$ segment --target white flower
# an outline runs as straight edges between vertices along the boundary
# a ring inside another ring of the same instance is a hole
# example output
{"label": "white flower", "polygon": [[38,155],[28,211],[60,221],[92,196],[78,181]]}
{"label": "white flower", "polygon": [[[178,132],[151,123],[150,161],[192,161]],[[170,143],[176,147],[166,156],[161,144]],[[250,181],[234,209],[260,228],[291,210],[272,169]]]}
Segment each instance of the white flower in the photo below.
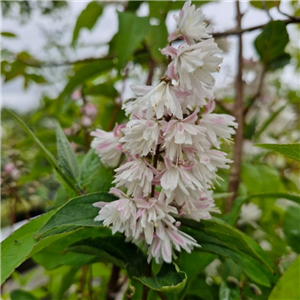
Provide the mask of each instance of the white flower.
{"label": "white flower", "polygon": [[202,219],[206,220],[211,218],[211,214],[209,214],[213,212],[216,213],[220,213],[219,209],[215,206],[215,203],[213,198],[212,197],[212,191],[203,192],[205,191],[203,191],[199,194],[201,195],[199,199],[197,201],[193,201],[193,205],[195,208],[191,210],[184,204],[180,209],[179,212],[179,216],[184,218],[193,219],[199,222]]}
{"label": "white flower", "polygon": [[241,208],[240,217],[241,218],[237,221],[239,225],[248,224],[255,228],[259,227],[258,226],[256,222],[261,218],[262,212],[261,210],[256,204],[252,203],[247,203],[249,204],[243,204]]}
{"label": "white flower", "polygon": [[126,125],[120,125],[116,124],[113,132],[106,132],[102,130],[98,129],[90,134],[95,137],[92,142],[91,146],[96,152],[100,157],[103,164],[109,167],[113,167],[117,166],[120,160],[122,153],[122,145],[119,140],[122,135],[121,129]]}
{"label": "white flower", "polygon": [[166,202],[169,203],[174,199],[178,205],[182,205],[186,200],[189,201],[199,199],[200,195],[200,191],[204,189],[202,184],[197,177],[195,177],[192,171],[193,165],[186,165],[182,163],[174,165],[168,158],[165,158],[165,165],[166,169],[162,170],[155,178],[155,182],[160,183],[162,189],[160,193],[159,200],[163,201],[166,195]]}
{"label": "white flower", "polygon": [[167,47],[162,50],[162,54],[173,56],[175,60],[170,64],[168,68],[174,68],[174,71],[171,70],[168,72],[169,76],[174,73],[179,76],[180,87],[184,90],[192,91],[193,88],[199,88],[200,90],[204,88],[212,88],[215,82],[215,78],[210,73],[219,72],[219,65],[223,59],[214,55],[218,53],[221,53],[221,51],[214,42],[213,39],[209,39],[191,46],[185,43],[181,45],[176,49],[170,46]]}
{"label": "white flower", "polygon": [[135,199],[136,204],[139,209],[136,234],[134,240],[139,241],[141,234],[145,240],[147,244],[151,245],[153,241],[154,233],[155,235],[155,230],[158,226],[158,222],[161,220],[172,224],[177,221],[169,214],[171,213],[177,216],[177,208],[164,204],[160,202],[155,198],[152,198],[148,200],[142,199]]}
{"label": "white flower", "polygon": [[205,165],[207,169],[211,172],[216,172],[218,168],[223,168],[228,169],[229,167],[228,163],[232,163],[231,159],[226,158],[227,154],[218,150],[210,149],[206,149],[201,153],[202,152],[197,153],[197,155],[199,159],[199,163]]}
{"label": "white flower", "polygon": [[125,233],[126,237],[131,238],[135,235],[136,227],[136,222],[137,210],[135,202],[122,192],[114,188],[111,188],[110,193],[111,193],[119,197],[121,199],[111,202],[97,202],[92,205],[101,209],[98,215],[95,219],[95,221],[103,221],[104,226],[111,226],[113,235],[117,232]]}
{"label": "white flower", "polygon": [[124,135],[120,140],[120,142],[124,143],[123,147],[130,152],[133,156],[137,154],[142,156],[146,156],[150,153],[155,154],[156,150],[156,147],[158,140],[160,132],[160,127],[158,122],[154,120],[136,119],[128,122],[126,126],[123,130]]}
{"label": "white flower", "polygon": [[207,26],[204,22],[205,17],[199,7],[196,11],[195,4],[191,6],[191,2],[186,2],[180,12],[179,16],[175,15],[174,14],[174,18],[177,24],[178,28],[172,33],[170,35],[168,39],[169,42],[173,41],[179,37],[179,38],[183,37],[188,44],[193,44],[195,40],[199,41],[203,39],[211,38],[211,28]]}
{"label": "white flower", "polygon": [[232,142],[231,141],[231,136],[235,133],[235,129],[239,125],[235,122],[235,118],[229,115],[223,114],[213,114],[209,113],[214,109],[215,104],[214,101],[209,101],[207,107],[210,107],[206,111],[202,116],[201,120],[199,121],[199,125],[204,127],[207,131],[206,130],[207,137],[214,147],[220,149],[220,145],[218,140],[218,136],[223,139],[228,143]]}
{"label": "white flower", "polygon": [[133,111],[138,107],[142,110],[146,110],[146,118],[152,118],[156,113],[156,118],[159,119],[166,113],[175,115],[177,118],[181,119],[183,118],[181,106],[180,99],[188,94],[181,92],[178,88],[174,86],[169,82],[161,81],[159,84],[153,87],[151,86],[131,86],[131,88],[139,97],[135,101],[127,103],[123,105],[127,113],[131,113]]}
{"label": "white flower", "polygon": [[128,189],[126,194],[136,197],[148,196],[151,191],[153,176],[154,173],[157,174],[157,172],[145,159],[139,158],[141,159],[136,159],[132,161],[127,162],[120,167],[115,170],[117,173],[116,178],[112,183],[116,183],[116,187],[124,186]]}
{"label": "white flower", "polygon": [[157,263],[165,262],[170,263],[172,260],[172,256],[175,256],[173,249],[174,247],[177,251],[181,251],[181,248],[186,250],[189,254],[194,247],[201,247],[197,244],[196,240],[187,234],[177,229],[173,224],[167,223],[160,221],[157,225],[156,230],[156,234],[151,245],[149,246],[148,251],[148,261],[149,263],[153,257]]}

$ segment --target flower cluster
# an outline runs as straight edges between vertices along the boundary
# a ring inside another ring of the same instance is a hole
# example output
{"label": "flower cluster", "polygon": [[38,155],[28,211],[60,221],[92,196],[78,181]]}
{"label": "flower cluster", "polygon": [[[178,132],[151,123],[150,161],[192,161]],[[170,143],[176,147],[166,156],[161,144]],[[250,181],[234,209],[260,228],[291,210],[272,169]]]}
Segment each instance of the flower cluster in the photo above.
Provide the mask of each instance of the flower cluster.
{"label": "flower cluster", "polygon": [[[228,142],[237,125],[232,117],[228,115],[213,114],[214,103],[212,91],[214,84],[212,73],[217,72],[222,59],[215,55],[221,52],[211,37],[211,29],[204,22],[204,17],[201,11],[187,1],[179,15],[175,17],[178,27],[169,37],[169,46],[161,50],[162,54],[168,56],[169,64],[167,74],[156,86],[130,86],[137,98],[124,103],[123,107],[130,119],[127,124],[117,125],[112,133],[99,130],[91,133],[95,137],[91,145],[107,167],[115,167],[122,163],[115,171],[115,179],[113,183],[117,186],[109,191],[120,199],[110,203],[100,202],[93,204],[101,209],[95,221],[102,221],[104,225],[112,228],[113,233],[118,232],[124,233],[127,239],[145,247],[149,261],[153,258],[158,262],[170,262],[176,251],[183,249],[190,252],[193,247],[199,246],[193,238],[180,230],[181,223],[175,218],[187,218],[196,220],[209,219],[211,212],[218,212],[213,200],[211,189],[217,178],[216,171],[220,168],[228,168],[229,160],[224,152],[219,151],[221,139]],[[183,40],[178,48],[171,46],[175,39]]]}

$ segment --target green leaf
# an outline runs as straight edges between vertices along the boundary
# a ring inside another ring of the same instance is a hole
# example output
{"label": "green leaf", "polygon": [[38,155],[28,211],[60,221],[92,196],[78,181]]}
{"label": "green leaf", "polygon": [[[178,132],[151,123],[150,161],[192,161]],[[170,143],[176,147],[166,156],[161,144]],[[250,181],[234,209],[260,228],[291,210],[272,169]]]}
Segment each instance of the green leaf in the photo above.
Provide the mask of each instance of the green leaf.
{"label": "green leaf", "polygon": [[269,150],[277,152],[294,160],[299,161],[300,161],[300,144],[257,144],[253,145],[256,146]]}
{"label": "green leaf", "polygon": [[82,162],[81,166],[79,179],[82,186],[89,193],[101,191],[109,191],[110,187],[112,186],[113,176],[112,172],[103,166],[98,156],[93,149],[90,149],[88,153],[85,156]]}
{"label": "green leaf", "polygon": [[149,26],[149,22],[148,18],[144,17],[139,17],[134,14],[130,12],[118,12],[119,22],[119,29],[117,33],[113,38],[110,43],[110,47],[109,54],[115,54],[118,59],[118,65],[119,69],[123,68],[126,62],[134,52],[138,46],[144,39],[147,32]]}
{"label": "green leaf", "polygon": [[124,237],[112,236],[107,237],[100,237],[84,239],[69,246],[67,250],[69,251],[73,251],[77,253],[92,255],[96,257],[101,261],[113,263],[121,268],[126,268],[127,272],[130,277],[135,276],[139,277],[145,275],[147,263],[146,258],[142,252],[132,243],[124,241]]}
{"label": "green leaf", "polygon": [[77,88],[86,81],[94,78],[98,76],[103,72],[111,70],[114,66],[114,64],[112,60],[108,59],[99,59],[98,61],[87,63],[77,70],[74,76],[70,78],[69,82],[61,93],[57,99],[62,100],[69,95]]}
{"label": "green leaf", "polygon": [[36,233],[49,219],[54,212],[54,211],[47,213],[40,217],[34,219],[17,230],[11,235],[7,238],[1,243],[1,284],[7,279],[14,270],[16,268],[23,262],[28,258],[33,249],[36,244],[34,237]]}
{"label": "green leaf", "polygon": [[5,31],[1,32],[1,36],[6,37],[12,38],[16,38],[17,36],[17,35],[11,32],[3,32]]}
{"label": "green leaf", "polygon": [[10,295],[11,299],[12,300],[37,300],[39,299],[34,296],[34,295],[29,292],[20,290],[16,290],[12,291]]}
{"label": "green leaf", "polygon": [[271,273],[274,272],[274,267],[272,263],[268,258],[261,248],[251,239],[245,234],[224,222],[215,218],[209,220],[204,220],[199,223],[193,220],[183,219],[180,220],[184,226],[186,226],[194,230],[192,233],[197,234],[197,238],[203,237],[207,240],[207,237],[211,238],[221,246],[225,246],[229,249],[243,253],[254,259],[260,263],[268,269]]}
{"label": "green leaf", "polygon": [[154,290],[162,292],[173,293],[179,293],[184,287],[187,281],[187,277],[185,273],[179,270],[178,266],[175,264],[163,264],[163,265],[160,271],[156,276],[152,277],[132,277],[141,282],[146,286]]}
{"label": "green leaf", "polygon": [[279,20],[275,21],[270,21],[263,29],[260,35],[258,35],[254,42],[255,47],[260,57],[261,61],[265,64],[266,68],[269,68],[271,63],[274,70],[275,63],[278,58],[281,62],[280,66],[282,66],[283,59],[284,57],[286,61],[286,56],[284,50],[289,41],[289,36],[286,29],[286,25],[282,21]]}
{"label": "green leaf", "polygon": [[292,247],[297,253],[300,253],[300,206],[298,205],[294,205],[292,206],[288,206],[285,212],[283,222],[283,229],[288,245]]}
{"label": "green leaf", "polygon": [[102,15],[103,9],[100,2],[96,1],[93,1],[89,3],[88,4],[84,10],[82,11],[77,20],[73,34],[72,45],[74,45],[78,38],[80,30],[83,28],[86,28],[90,30],[93,28],[97,21],[100,16]]}
{"label": "green leaf", "polygon": [[231,286],[227,283],[223,281],[221,284],[219,292],[219,299],[226,300],[239,300],[241,299],[240,290],[238,286]]}
{"label": "green leaf", "polygon": [[262,10],[266,9],[264,8],[271,9],[273,7],[279,7],[281,1],[268,0],[266,1],[250,1],[250,3],[252,6]]}
{"label": "green leaf", "polygon": [[13,111],[8,110],[9,112],[15,119],[23,128],[33,139],[42,151],[45,156],[50,163],[55,169],[61,177],[66,183],[76,194],[80,194],[80,190],[74,183],[70,177],[64,172],[59,163],[55,158],[45,147],[24,122],[16,115],[12,112]]}
{"label": "green leaf", "polygon": [[112,234],[108,228],[100,227],[99,226],[96,228],[80,228],[72,232],[68,235],[63,238],[56,241],[52,243],[34,255],[33,254],[33,259],[38,263],[42,265],[49,270],[56,268],[62,265],[66,265],[74,267],[80,267],[95,261],[96,256],[91,254],[76,253],[72,252],[66,252],[66,250],[70,245],[82,240],[86,239],[90,237],[104,237]]}
{"label": "green leaf", "polygon": [[279,280],[277,284],[272,291],[268,299],[269,300],[279,300],[283,299],[288,300],[296,300],[300,299],[300,291],[299,287],[300,277],[300,256],[298,256],[298,257],[287,270]]}
{"label": "green leaf", "polygon": [[157,26],[150,26],[146,36],[146,42],[151,54],[152,58],[157,62],[163,62],[165,61],[165,57],[161,53],[159,49],[161,49],[165,47],[167,43],[168,33],[165,23],[161,21],[159,25]]}
{"label": "green leaf", "polygon": [[100,201],[110,202],[116,199],[113,195],[104,192],[100,192],[77,197],[72,199],[57,210],[45,225],[38,232],[37,237],[44,238],[53,234],[56,234],[73,231],[81,227],[98,227],[102,224],[99,222],[95,222],[94,219],[97,215],[99,211],[99,208],[94,207],[93,204]]}
{"label": "green leaf", "polygon": [[100,84],[87,87],[84,87],[83,91],[84,93],[84,95],[102,95],[113,99],[117,97],[118,96],[118,92],[114,87],[112,83],[111,84],[103,83],[104,84]]}
{"label": "green leaf", "polygon": [[56,132],[57,146],[58,160],[64,172],[76,182],[76,178],[78,177],[79,173],[79,169],[77,159],[73,150],[64,132],[60,126],[59,123],[56,123]]}

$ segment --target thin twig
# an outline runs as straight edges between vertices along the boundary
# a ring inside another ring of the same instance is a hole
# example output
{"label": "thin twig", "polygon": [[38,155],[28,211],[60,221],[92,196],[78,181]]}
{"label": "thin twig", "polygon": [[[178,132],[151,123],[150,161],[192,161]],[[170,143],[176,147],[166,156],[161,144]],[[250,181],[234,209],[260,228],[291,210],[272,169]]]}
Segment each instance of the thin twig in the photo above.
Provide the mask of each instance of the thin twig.
{"label": "thin twig", "polygon": [[249,110],[253,105],[258,97],[260,97],[263,85],[264,79],[266,73],[266,69],[264,68],[262,71],[259,84],[257,91],[253,97],[251,99],[248,105],[244,108],[244,112],[243,113],[244,117],[245,117]]}
{"label": "thin twig", "polygon": [[[238,126],[235,137],[235,142],[233,152],[234,161],[231,170],[229,178],[229,183],[228,192],[233,194],[227,198],[226,205],[226,212],[230,211],[238,190],[240,179],[240,173],[242,156],[243,140],[243,127],[244,123],[243,106],[243,81],[242,77],[243,65],[243,46],[242,33],[240,33],[238,37],[238,45],[239,49],[238,58],[238,71],[236,81],[236,97],[234,105],[234,112]],[[237,13],[236,17],[237,23],[237,27],[241,32],[241,25],[242,15],[240,9],[240,5],[239,1],[236,1],[236,7]]]}
{"label": "thin twig", "polygon": [[120,268],[117,266],[113,265],[111,275],[109,281],[107,285],[106,295],[105,299],[108,300],[114,300],[115,298],[116,293],[119,291],[120,287],[120,286],[118,283],[119,278],[120,274]]}
{"label": "thin twig", "polygon": [[155,62],[151,56],[150,57],[149,62],[148,77],[147,75],[146,85],[151,85],[152,83],[152,81],[154,73],[155,66]]}
{"label": "thin twig", "polygon": [[[147,300],[149,288],[147,286],[143,285],[142,300]],[[148,264],[147,265],[146,277],[151,277],[152,270],[152,266],[151,262]]]}
{"label": "thin twig", "polygon": [[[263,24],[243,29],[239,28],[235,28],[224,32],[219,32],[213,33],[213,37],[215,38],[220,37],[224,37],[232,35],[239,35],[248,32],[254,31],[260,29],[262,29],[268,23],[265,23]],[[279,21],[282,21],[286,25],[296,23],[300,23],[300,17],[290,17],[290,18],[282,20]]]}

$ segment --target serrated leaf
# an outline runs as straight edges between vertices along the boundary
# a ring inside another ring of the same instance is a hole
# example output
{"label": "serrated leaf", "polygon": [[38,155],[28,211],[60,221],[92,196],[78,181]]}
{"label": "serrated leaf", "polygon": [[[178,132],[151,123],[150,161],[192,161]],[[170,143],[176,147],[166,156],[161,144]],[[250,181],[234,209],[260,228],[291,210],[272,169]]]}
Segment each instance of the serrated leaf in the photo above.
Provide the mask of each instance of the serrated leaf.
{"label": "serrated leaf", "polygon": [[66,183],[76,194],[80,194],[80,190],[67,174],[64,172],[59,163],[55,158],[45,147],[30,129],[19,117],[12,112],[12,111],[8,110],[9,112],[23,128],[33,139],[34,141],[39,147],[42,151],[45,156],[50,163],[55,169],[61,177]]}
{"label": "serrated leaf", "polygon": [[109,191],[110,187],[112,186],[113,176],[112,172],[103,166],[98,156],[93,149],[90,149],[88,153],[85,156],[81,164],[79,180],[82,187],[86,189],[87,192],[91,193],[101,191]]}
{"label": "serrated leaf", "polygon": [[109,237],[100,237],[84,239],[80,241],[70,245],[67,250],[72,251],[83,254],[93,255],[102,261],[110,262],[122,268],[126,268],[129,276],[141,276],[145,275],[147,263],[146,258],[142,252],[133,244],[129,242],[125,242],[124,237],[111,236]]}
{"label": "serrated leaf", "polygon": [[104,60],[105,59],[98,59],[100,60],[88,63],[87,63],[78,69],[76,71],[75,75],[71,77],[69,81],[62,92],[61,93],[58,98],[59,100],[63,100],[66,96],[70,95],[73,91],[86,81],[94,78],[106,71],[111,70],[114,66],[114,64],[112,60],[108,59]]}
{"label": "serrated leaf", "polygon": [[277,300],[281,299],[296,300],[300,299],[300,291],[299,287],[300,277],[300,256],[298,256],[298,257],[287,270],[279,280],[278,282],[272,291],[268,299],[269,300]]}
{"label": "serrated leaf", "polygon": [[133,53],[138,46],[144,39],[147,32],[149,26],[149,22],[148,18],[144,17],[139,17],[133,13],[129,12],[118,12],[119,24],[119,29],[117,33],[110,42],[110,46],[109,53],[115,55],[118,59],[118,65],[119,69],[123,68],[126,62]]}
{"label": "serrated leaf", "polygon": [[179,293],[184,287],[187,281],[187,277],[185,273],[179,270],[178,266],[175,264],[163,264],[163,265],[160,271],[156,276],[152,277],[132,277],[141,282],[148,287],[154,290],[162,292],[173,293]]}
{"label": "serrated leaf", "polygon": [[34,219],[17,230],[11,235],[7,238],[1,243],[1,284],[7,279],[14,270],[16,268],[24,261],[28,258],[33,249],[36,244],[34,237],[36,233],[49,219],[54,212],[54,211],[47,213],[40,217]]}
{"label": "serrated leaf", "polygon": [[91,1],[81,13],[78,18],[76,22],[75,28],[73,33],[72,44],[74,45],[78,38],[80,30],[83,28],[86,28],[90,30],[93,28],[96,23],[98,19],[102,14],[103,10],[103,8],[100,2],[96,1]]}
{"label": "serrated leaf", "polygon": [[265,149],[277,152],[285,156],[297,161],[300,161],[300,144],[255,144],[254,146],[260,147]]}
{"label": "serrated leaf", "polygon": [[78,253],[70,252],[66,252],[66,249],[72,244],[90,237],[104,237],[111,234],[110,229],[98,226],[97,228],[80,228],[72,232],[63,238],[56,241],[52,243],[34,255],[33,254],[33,259],[38,263],[42,265],[49,270],[56,268],[62,265],[65,265],[75,267],[80,267],[84,265],[95,261],[97,256],[90,254]]}
{"label": "serrated leaf", "polygon": [[286,56],[284,50],[289,41],[289,36],[287,32],[286,25],[280,19],[275,21],[271,21],[266,25],[264,26],[263,30],[260,35],[258,35],[254,42],[255,47],[259,55],[261,60],[268,69],[271,65],[274,70],[277,59],[281,61],[280,66],[284,66],[282,64],[283,61],[282,58],[285,58],[286,62]]}
{"label": "serrated leaf", "polygon": [[77,159],[73,150],[65,134],[59,124],[60,123],[56,123],[56,132],[57,146],[58,160],[64,172],[76,182],[76,178],[77,178],[79,173],[79,169]]}
{"label": "serrated leaf", "polygon": [[54,214],[40,230],[37,234],[37,237],[44,238],[51,235],[56,234],[73,231],[81,227],[98,227],[102,224],[99,222],[95,222],[94,219],[97,215],[99,211],[99,208],[94,207],[93,204],[100,201],[110,202],[116,199],[113,195],[104,192],[100,192],[77,197],[72,199],[59,208]]}
{"label": "serrated leaf", "polygon": [[241,252],[251,257],[266,267],[272,273],[275,269],[271,261],[257,244],[245,234],[235,228],[220,220],[214,218],[210,220],[203,220],[199,223],[193,220],[183,219],[180,220],[184,226],[188,227],[194,230],[200,236],[200,234],[204,235],[213,239],[219,242],[221,246],[225,246],[230,249],[236,251]]}

